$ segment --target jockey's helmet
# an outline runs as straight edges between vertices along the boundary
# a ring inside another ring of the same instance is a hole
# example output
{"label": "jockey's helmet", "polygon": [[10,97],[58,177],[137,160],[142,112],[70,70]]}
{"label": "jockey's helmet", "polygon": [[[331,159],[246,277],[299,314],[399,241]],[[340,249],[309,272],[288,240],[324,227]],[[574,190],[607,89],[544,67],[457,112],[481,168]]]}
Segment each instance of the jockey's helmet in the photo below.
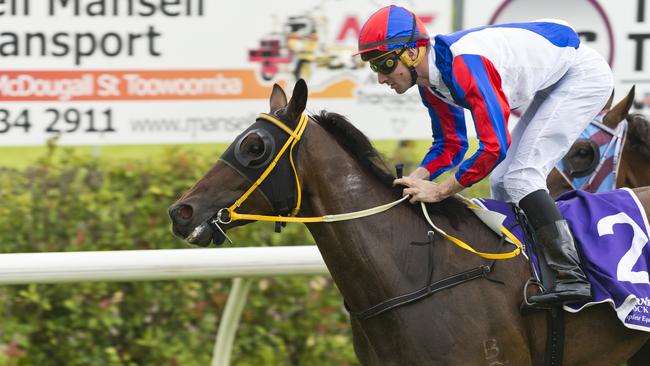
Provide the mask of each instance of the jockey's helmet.
{"label": "jockey's helmet", "polygon": [[426,46],[429,42],[429,37],[422,21],[410,11],[402,7],[391,5],[380,9],[370,16],[361,29],[358,44],[358,52],[354,55],[361,55],[363,61],[368,61],[379,58],[392,52],[397,52],[400,56],[407,48],[416,48]]}

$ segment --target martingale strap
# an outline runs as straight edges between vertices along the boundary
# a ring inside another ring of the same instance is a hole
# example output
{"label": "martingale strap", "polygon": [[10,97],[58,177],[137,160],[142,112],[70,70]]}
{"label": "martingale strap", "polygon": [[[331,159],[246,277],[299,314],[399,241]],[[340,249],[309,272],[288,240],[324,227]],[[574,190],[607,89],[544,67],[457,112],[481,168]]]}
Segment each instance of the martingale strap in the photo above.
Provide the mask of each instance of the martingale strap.
{"label": "martingale strap", "polygon": [[564,350],[565,332],[564,311],[560,305],[551,309],[547,310],[547,335],[545,355],[544,366],[562,366],[563,362]]}
{"label": "martingale strap", "polygon": [[362,320],[365,320],[376,316],[395,308],[415,302],[430,296],[438,292],[478,278],[485,278],[487,274],[491,271],[491,266],[484,265],[479,267],[459,273],[432,283],[416,291],[386,300],[367,309],[362,311],[349,311],[350,315]]}

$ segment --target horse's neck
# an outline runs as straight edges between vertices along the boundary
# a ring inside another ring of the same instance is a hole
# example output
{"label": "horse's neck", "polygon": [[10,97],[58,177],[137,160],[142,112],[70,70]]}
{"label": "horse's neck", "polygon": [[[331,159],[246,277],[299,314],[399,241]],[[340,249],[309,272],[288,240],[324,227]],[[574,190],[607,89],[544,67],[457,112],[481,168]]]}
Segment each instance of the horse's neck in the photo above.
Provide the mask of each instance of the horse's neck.
{"label": "horse's neck", "polygon": [[[426,278],[429,258],[428,248],[409,245],[413,241],[426,242],[428,226],[407,203],[403,203],[384,213],[365,218],[333,223],[321,223],[307,225],[317,243],[329,270],[348,304],[353,309],[358,310],[423,284]],[[303,215],[318,216],[357,211],[391,202],[398,198],[386,187],[362,168],[355,159],[351,157],[334,142],[332,137],[326,134],[310,139],[308,151],[301,151],[302,177],[306,195]]]}

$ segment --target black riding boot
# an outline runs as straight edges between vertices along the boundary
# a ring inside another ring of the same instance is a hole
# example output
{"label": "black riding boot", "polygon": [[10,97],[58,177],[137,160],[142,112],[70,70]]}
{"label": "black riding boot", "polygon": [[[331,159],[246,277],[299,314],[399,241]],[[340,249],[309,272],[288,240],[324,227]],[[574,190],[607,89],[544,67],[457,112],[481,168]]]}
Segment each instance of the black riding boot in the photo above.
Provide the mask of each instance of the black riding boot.
{"label": "black riding boot", "polygon": [[574,239],[567,222],[563,218],[553,200],[545,190],[538,190],[528,195],[521,200],[519,205],[525,213],[535,232],[538,242],[542,248],[544,256],[548,265],[555,275],[555,280],[553,286],[549,288],[541,295],[531,296],[528,300],[535,305],[543,306],[586,301],[591,299],[591,287],[579,265],[579,259],[575,248]]}

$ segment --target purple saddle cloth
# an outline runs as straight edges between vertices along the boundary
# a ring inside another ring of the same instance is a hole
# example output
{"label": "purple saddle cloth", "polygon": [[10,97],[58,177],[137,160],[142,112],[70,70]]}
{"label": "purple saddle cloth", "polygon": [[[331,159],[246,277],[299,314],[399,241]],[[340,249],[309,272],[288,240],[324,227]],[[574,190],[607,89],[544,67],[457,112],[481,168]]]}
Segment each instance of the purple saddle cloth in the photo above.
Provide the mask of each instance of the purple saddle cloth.
{"label": "purple saddle cloth", "polygon": [[[602,303],[608,303],[613,307],[622,323],[628,328],[650,332],[650,282],[648,274],[648,264],[650,264],[649,223],[644,210],[635,194],[630,189],[619,189],[606,192],[593,194],[585,191],[573,191],[563,194],[556,202],[563,215],[568,222],[576,240],[576,244],[581,260],[581,265],[592,286],[593,300],[589,303],[564,305],[564,310],[571,312],[577,312],[589,306]],[[524,243],[523,233],[510,206],[504,202],[488,199],[481,199],[477,202],[486,208],[507,215],[503,225]]]}

